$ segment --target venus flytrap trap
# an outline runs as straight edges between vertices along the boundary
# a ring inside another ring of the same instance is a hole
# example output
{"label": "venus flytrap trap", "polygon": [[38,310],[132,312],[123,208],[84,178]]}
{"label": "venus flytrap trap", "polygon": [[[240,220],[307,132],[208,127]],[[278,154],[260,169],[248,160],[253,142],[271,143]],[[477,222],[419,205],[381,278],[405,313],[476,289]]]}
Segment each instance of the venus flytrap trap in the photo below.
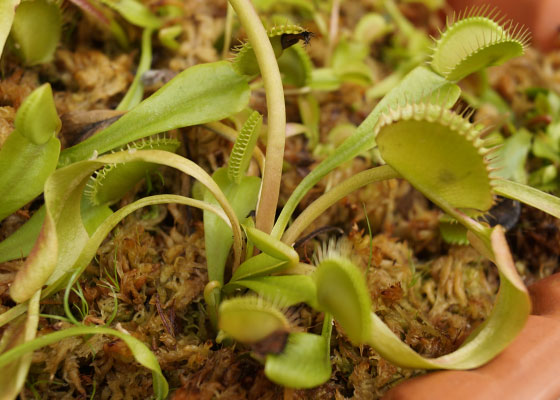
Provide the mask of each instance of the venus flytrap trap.
{"label": "venus flytrap trap", "polygon": [[[94,206],[112,204],[119,200],[137,184],[141,179],[154,171],[159,165],[140,161],[123,164],[110,164],[99,170],[95,171],[94,175],[88,183],[83,193]],[[171,152],[175,152],[178,148],[180,144],[178,140],[170,138],[155,136],[140,140],[127,146],[126,151],[131,152],[139,150],[159,150]]]}
{"label": "venus flytrap trap", "polygon": [[[296,44],[301,38],[305,38],[305,29],[296,25],[282,25],[273,27],[266,32],[273,50],[276,59],[280,58],[284,50]],[[246,42],[237,47],[233,60],[233,64],[236,70],[241,74],[249,76],[256,76],[260,71],[258,67],[256,55],[254,50],[250,42]]]}
{"label": "venus flytrap trap", "polygon": [[15,129],[5,142],[0,152],[0,167],[2,171],[0,178],[0,189],[3,194],[0,209],[0,221],[32,200],[42,192],[44,183],[49,175],[55,170],[60,150],[60,142],[55,136],[60,129],[61,123],[55,108],[50,85],[44,84],[27,97],[17,112],[15,122]]}
{"label": "venus flytrap trap", "polygon": [[528,43],[530,32],[524,28],[516,25],[510,20],[503,24],[504,16],[497,21],[495,21],[499,16],[499,9],[490,10],[489,6],[474,7],[458,15],[457,20],[448,21],[447,29],[436,42],[431,62],[432,68],[450,81],[457,81],[472,73],[488,66],[499,65],[512,58],[522,55]]}

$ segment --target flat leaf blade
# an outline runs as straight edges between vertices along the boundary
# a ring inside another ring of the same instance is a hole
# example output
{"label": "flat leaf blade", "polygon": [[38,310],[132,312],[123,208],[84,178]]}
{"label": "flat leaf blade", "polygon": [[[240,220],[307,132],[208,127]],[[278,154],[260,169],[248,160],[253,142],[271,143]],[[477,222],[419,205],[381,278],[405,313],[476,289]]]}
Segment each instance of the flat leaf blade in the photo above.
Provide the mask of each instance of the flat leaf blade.
{"label": "flat leaf blade", "polygon": [[498,194],[524,203],[530,205],[558,218],[560,218],[560,200],[559,198],[526,185],[507,180],[496,180],[494,191]]}
{"label": "flat leaf blade", "polygon": [[131,110],[117,121],[101,132],[77,145],[62,151],[59,165],[64,165],[100,154],[138,139],[169,130],[223,119],[244,109],[248,103],[250,91],[246,79],[234,71],[229,62],[217,62],[213,63],[200,64],[187,69],[179,74],[156,92]]}
{"label": "flat leaf blade", "polygon": [[308,333],[290,333],[287,344],[283,351],[279,354],[269,354],[266,356],[265,371],[266,376],[275,383],[292,388],[302,389],[315,387],[327,381],[331,375],[331,366],[327,350],[329,345],[325,337]]}

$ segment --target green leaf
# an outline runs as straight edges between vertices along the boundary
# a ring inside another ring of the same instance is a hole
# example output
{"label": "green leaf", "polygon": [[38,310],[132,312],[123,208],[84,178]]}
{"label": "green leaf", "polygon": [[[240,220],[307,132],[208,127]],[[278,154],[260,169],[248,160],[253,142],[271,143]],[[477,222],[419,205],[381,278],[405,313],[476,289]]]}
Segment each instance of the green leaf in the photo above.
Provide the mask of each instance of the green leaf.
{"label": "green leaf", "polygon": [[152,61],[152,44],[151,37],[154,30],[146,28],[142,33],[141,54],[139,62],[134,79],[127,92],[117,107],[116,110],[130,110],[141,102],[144,94],[144,86],[141,79],[143,74],[150,68]]}
{"label": "green leaf", "polygon": [[0,220],[11,214],[24,205],[32,200],[43,191],[43,186],[47,178],[55,170],[60,150],[60,141],[53,136],[60,130],[61,124],[55,108],[50,84],[45,84],[32,92],[25,100],[17,112],[15,120],[15,129],[8,137],[0,150],[0,191],[3,195],[0,207]]}
{"label": "green leaf", "polygon": [[319,308],[332,314],[335,319],[342,325],[346,334],[354,344],[366,343],[371,335],[371,320],[370,315],[372,307],[370,296],[361,271],[347,259],[339,256],[332,256],[320,262],[315,273],[315,280],[317,288],[317,297]]}
{"label": "green leaf", "polygon": [[0,205],[0,221],[32,200],[42,192],[44,184],[49,175],[55,170],[60,150],[60,141],[52,136],[45,144],[36,145],[24,137],[18,130],[14,130],[6,140],[0,151],[0,191],[2,195],[2,201]]}
{"label": "green leaf", "polygon": [[23,356],[43,347],[56,343],[66,338],[77,336],[101,334],[114,336],[122,340],[128,346],[137,362],[152,371],[154,394],[157,399],[165,399],[168,393],[168,385],[155,356],[146,345],[129,334],[108,328],[96,326],[79,326],[44,335],[33,340],[20,345],[0,355],[0,368],[3,368]]}
{"label": "green leaf", "polygon": [[269,354],[266,356],[265,369],[266,376],[272,381],[280,385],[297,389],[304,389],[318,386],[326,382],[331,377],[331,365],[329,357],[329,343],[325,337],[308,333],[290,333],[288,337],[288,341],[286,346],[280,354]]}
{"label": "green leaf", "polygon": [[246,226],[245,230],[248,240],[255,245],[258,249],[275,258],[289,262],[288,266],[295,266],[299,261],[299,256],[292,246],[287,245],[279,240],[274,238],[258,229]]}
{"label": "green leaf", "polygon": [[493,166],[497,168],[495,175],[505,179],[512,179],[517,182],[522,183],[527,183],[527,174],[525,170],[525,163],[531,146],[532,134],[525,129],[520,129],[507,139],[505,140],[503,145],[499,150],[499,155],[493,163]]}
{"label": "green leaf", "polygon": [[[233,241],[231,228],[227,226],[224,222],[213,213],[208,212],[204,212],[205,242],[209,280],[224,283],[224,276],[225,266]],[[255,209],[258,197],[258,193],[260,188],[260,178],[254,177],[243,177],[238,185],[228,179],[228,168],[221,168],[214,173],[213,179],[221,189],[228,200],[238,219],[244,220],[251,211]],[[203,200],[209,204],[219,204],[209,191],[205,191]]]}
{"label": "green leaf", "polygon": [[322,90],[326,91],[337,90],[341,85],[341,81],[339,76],[335,72],[332,68],[316,68],[312,70],[311,79],[309,87],[316,90]]}
{"label": "green leaf", "polygon": [[263,299],[252,296],[245,296],[226,300],[221,303],[219,310],[219,328],[235,339],[243,343],[255,343],[265,338],[276,331],[288,331],[290,327],[287,319],[282,312],[274,306]]}
{"label": "green leaf", "polygon": [[[538,133],[535,138],[532,148],[532,153],[538,158],[548,159],[549,160],[556,164],[560,164],[560,152],[558,148],[560,144],[560,138],[551,137],[550,135],[546,135],[542,133]],[[525,182],[519,181],[525,183]]]}
{"label": "green leaf", "polygon": [[372,69],[365,64],[365,59],[368,54],[368,47],[360,42],[352,42],[345,40],[341,40],[335,49],[332,59],[332,68],[342,81],[347,82],[351,82],[362,85],[370,85],[373,81]]}
{"label": "green leaf", "polygon": [[556,217],[556,218],[560,218],[560,198],[554,196],[543,192],[535,188],[511,181],[505,180],[496,180],[494,188],[495,193],[505,197],[520,201]]}
{"label": "green leaf", "polygon": [[300,43],[296,43],[296,44],[286,49],[278,59],[278,64],[284,85],[292,85],[298,87],[302,87],[307,86],[311,79],[312,70],[313,68],[311,60],[308,54]]}
{"label": "green leaf", "polygon": [[[39,320],[39,301],[41,292],[39,291],[34,294],[29,303],[27,317],[14,322],[4,331],[0,341],[0,353],[4,353],[8,350],[13,348],[21,344],[30,342],[35,338]],[[0,397],[3,399],[15,399],[23,388],[32,359],[32,354],[25,354],[0,368]],[[0,361],[2,357],[0,354]]]}
{"label": "green leaf", "polygon": [[38,237],[45,217],[46,210],[43,205],[39,210],[37,210],[29,220],[16,231],[1,242],[0,243],[0,263],[28,256],[32,249],[34,244]]}
{"label": "green leaf", "polygon": [[21,0],[8,0],[0,2],[0,57],[3,51],[6,40],[10,32],[14,18],[15,14],[15,10],[20,1]]}
{"label": "green leaf", "polygon": [[385,19],[382,14],[374,13],[367,13],[359,21],[354,30],[353,37],[354,41],[358,41],[363,43],[369,45],[376,40],[386,35],[394,30],[394,26]]}
{"label": "green leaf", "polygon": [[358,128],[353,136],[347,139],[333,154],[323,161],[309,174],[304,178],[293,192],[278,218],[271,235],[277,238],[281,237],[298,203],[311,188],[326,174],[341,164],[351,159],[361,152],[371,149],[375,144],[375,139],[373,133],[374,128],[381,114],[390,108],[394,109],[399,106],[403,106],[410,102],[417,102],[423,99],[440,96],[446,107],[452,106],[460,95],[460,89],[455,85],[450,83],[442,77],[423,67],[418,67],[412,71],[403,79],[401,83],[379,102],[367,118]]}
{"label": "green leaf", "polygon": [[317,307],[316,292],[316,287],[314,281],[310,276],[302,275],[285,275],[283,276],[269,276],[255,277],[248,279],[236,280],[233,285],[239,285],[248,288],[255,292],[261,297],[272,302],[279,304],[283,307],[288,307],[300,303],[306,303],[315,308]]}
{"label": "green leaf", "polygon": [[278,259],[265,253],[262,253],[250,258],[242,263],[235,271],[230,281],[233,282],[244,279],[268,275],[285,270],[289,267],[289,261]]}
{"label": "green leaf", "polygon": [[439,220],[439,227],[440,233],[443,239],[446,243],[463,245],[467,245],[469,243],[467,237],[467,229],[457,221],[447,215],[443,215]]}
{"label": "green leaf", "polygon": [[[32,1],[22,1],[16,9],[12,27],[11,35],[16,43],[15,48],[27,65],[34,65],[47,62],[51,60],[60,39],[62,27],[62,16],[59,7],[53,2],[42,0],[34,0]],[[13,4],[12,0],[7,2]]]}
{"label": "green leaf", "polygon": [[320,110],[319,102],[314,94],[309,93],[307,94],[298,96],[298,107],[301,119],[306,128],[306,135],[309,141],[308,145],[310,149],[314,149],[317,145],[319,141]]}
{"label": "green leaf", "polygon": [[61,121],[57,113],[54,102],[52,90],[50,84],[46,83],[33,91],[24,101],[21,105],[16,114],[15,121],[15,129],[19,132],[32,143],[36,145],[42,145],[48,142],[56,134],[61,130]]}
{"label": "green leaf", "polygon": [[[136,161],[123,164],[108,165],[96,172],[96,175],[88,183],[85,194],[93,205],[113,204],[118,201],[127,193],[142,179],[148,176],[158,168],[158,164],[147,163],[142,161]],[[147,149],[175,152],[180,145],[179,140],[173,139],[155,137],[147,140],[143,139],[128,146],[128,151],[133,151]]]}
{"label": "green leaf", "polygon": [[559,183],[557,179],[558,177],[558,171],[556,165],[548,165],[538,169],[530,174],[529,179],[529,185],[543,191],[549,192],[553,192],[557,191]]}
{"label": "green leaf", "polygon": [[247,106],[250,92],[246,79],[235,72],[229,62],[222,61],[214,63],[200,64],[187,69],[179,74],[155,93],[143,101],[114,123],[104,130],[75,146],[64,150],[61,154],[59,165],[65,165],[100,154],[138,139],[173,129],[200,124],[225,118],[242,110]]}
{"label": "green leaf", "polygon": [[163,45],[168,48],[174,51],[179,50],[180,44],[176,39],[183,31],[183,27],[178,24],[165,28],[159,29],[158,34],[158,38]]}
{"label": "green leaf", "polygon": [[81,198],[81,215],[82,221],[87,232],[90,237],[103,222],[107,218],[113,214],[113,212],[109,206],[105,204],[97,205],[93,205],[85,195]]}
{"label": "green leaf", "polygon": [[[44,205],[38,209],[28,221],[15,232],[7,238],[0,242],[0,263],[11,260],[27,257],[30,253],[40,233],[46,214],[46,209]],[[103,221],[113,213],[111,209],[106,205],[92,205],[88,198],[83,195],[81,203],[81,212],[82,220],[88,234],[91,235]]]}
{"label": "green leaf", "polygon": [[146,6],[140,2],[135,0],[101,0],[103,3],[119,12],[127,21],[135,25],[150,29],[158,29],[162,24],[159,18],[152,14]]}

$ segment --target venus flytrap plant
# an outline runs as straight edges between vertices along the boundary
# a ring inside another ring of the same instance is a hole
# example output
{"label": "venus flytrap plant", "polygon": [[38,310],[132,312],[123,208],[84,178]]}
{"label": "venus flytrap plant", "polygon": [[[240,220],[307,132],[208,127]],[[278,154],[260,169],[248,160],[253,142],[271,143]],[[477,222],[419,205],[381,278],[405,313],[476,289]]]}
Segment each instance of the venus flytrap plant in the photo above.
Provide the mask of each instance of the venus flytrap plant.
{"label": "venus flytrap plant", "polygon": [[[471,48],[455,57],[451,54],[445,62],[440,61],[450,52],[450,47],[437,45],[433,56],[439,72],[445,71],[445,78],[422,67],[416,68],[382,100],[356,132],[302,181],[284,208],[270,237],[263,236],[261,241],[268,241],[271,246],[282,233],[295,206],[307,191],[325,174],[361,151],[368,150],[376,144],[387,165],[362,172],[330,190],[309,206],[294,222],[282,238],[285,243],[292,243],[309,223],[335,202],[357,188],[378,180],[396,177],[404,177],[436,204],[468,229],[470,243],[497,265],[501,278],[501,286],[495,306],[489,318],[456,352],[434,359],[426,359],[401,342],[372,311],[368,292],[362,275],[348,258],[335,255],[328,256],[320,263],[315,278],[319,308],[333,314],[354,344],[368,343],[392,363],[413,368],[473,368],[486,362],[502,350],[523,327],[530,308],[528,294],[515,269],[501,227],[489,228],[470,218],[490,210],[499,186],[502,193],[509,189],[509,196],[535,204],[555,215],[560,211],[559,199],[520,185],[496,180],[491,168],[491,150],[485,147],[484,132],[470,123],[467,116],[456,114],[448,109],[458,98],[460,91],[450,80],[463,77],[479,69],[514,56],[518,51],[507,51],[512,48],[524,50],[524,36],[518,40],[516,30],[511,32],[474,11],[467,15],[475,20],[466,23],[472,36],[482,35],[479,41],[480,49]],[[261,279],[272,273],[278,273],[285,269],[284,261],[265,253],[247,260],[235,273],[229,286],[235,286],[239,282]],[[252,283],[245,285],[265,297],[271,289]],[[460,42],[461,35],[450,34],[442,40],[446,43]],[[230,334],[244,339],[242,333],[230,328]],[[293,380],[281,383],[293,387],[300,387]],[[276,296],[282,299],[282,291],[277,287]],[[507,310],[517,310],[512,317]]]}
{"label": "venus flytrap plant", "polygon": [[[16,167],[21,164],[31,165],[43,161],[58,162],[59,167],[118,148],[132,141],[148,137],[154,134],[176,128],[214,121],[231,115],[242,110],[248,102],[249,88],[244,78],[236,73],[228,62],[219,62],[195,66],[184,71],[151,96],[140,103],[115,123],[91,138],[75,146],[65,149],[58,158],[59,144],[57,139],[53,137],[47,144],[54,150],[49,152],[49,158],[32,153],[36,159],[30,164],[25,154],[18,155],[17,151],[9,151],[5,172],[0,179],[9,179],[14,174],[20,174],[27,169]],[[18,231],[0,244],[0,259],[4,261],[28,255],[30,250],[28,239],[37,237],[42,219],[42,214],[38,214]],[[89,232],[94,230],[99,222],[111,212],[104,206],[92,207],[88,202],[82,211]],[[25,191],[42,185],[53,168],[45,165],[32,185],[25,185]],[[49,106],[45,98],[40,101],[34,101],[35,107],[42,107],[46,110],[51,110],[58,121],[53,105]],[[124,168],[141,177],[145,176],[143,170],[137,166]],[[45,116],[40,119],[26,112],[30,121],[44,122],[48,115],[45,110]],[[30,131],[35,132],[41,125],[35,126],[29,121]],[[10,213],[32,199],[28,195],[26,200]],[[40,194],[42,190],[36,189],[34,196]],[[4,146],[6,155],[11,146]],[[12,195],[17,195],[18,191],[12,190]],[[127,179],[124,172],[120,179]],[[19,184],[23,184],[26,180],[20,180]],[[135,184],[131,180],[127,186]]]}
{"label": "venus flytrap plant", "polygon": [[[491,228],[473,219],[490,209],[496,193],[515,198],[560,217],[560,200],[526,186],[499,179],[492,175],[490,153],[481,129],[450,109],[462,93],[453,80],[517,54],[526,44],[516,34],[474,11],[467,25],[453,24],[433,53],[433,71],[426,67],[416,67],[378,103],[364,123],[300,183],[286,204],[270,233],[277,205],[286,128],[282,82],[276,58],[293,41],[301,40],[302,30],[268,36],[249,0],[230,1],[248,35],[250,46],[240,52],[234,64],[219,62],[189,68],[101,133],[61,153],[60,167],[45,182],[45,222],[34,248],[10,289],[11,298],[20,303],[0,316],[0,327],[35,306],[37,300],[73,286],[108,233],[127,215],[144,206],[172,202],[202,208],[204,215],[209,282],[204,292],[210,318],[226,335],[253,346],[255,357],[265,363],[265,374],[273,381],[291,388],[304,388],[319,385],[331,376],[329,357],[333,315],[353,343],[368,344],[393,363],[414,368],[473,368],[489,360],[505,347],[522,328],[530,308],[527,292],[516,272],[501,227]],[[403,177],[450,216],[468,229],[469,242],[498,266],[501,287],[491,316],[456,352],[434,359],[423,358],[400,340],[374,313],[363,275],[341,248],[326,248],[314,267],[300,263],[292,244],[309,224],[331,205],[353,191],[372,182]],[[246,109],[249,93],[246,75],[256,75],[255,59],[262,75],[267,99],[268,117],[267,148],[262,181],[245,173],[260,129],[261,115],[253,113],[245,123],[234,146],[228,167],[217,170],[212,178],[193,162],[168,151],[134,149],[106,155],[98,155],[145,137],[174,128],[205,123],[212,129],[229,131],[216,121]],[[83,223],[84,191],[94,171],[110,165],[108,172],[101,174],[106,184],[95,189],[93,198],[101,206],[119,199],[121,183],[109,186],[109,178],[122,183],[129,165],[136,181],[145,163],[174,167],[198,180],[205,188],[201,200],[172,195],[159,195],[140,199],[110,214],[89,233]],[[168,387],[153,354],[139,341],[124,333],[104,328],[78,326],[33,340],[0,355],[0,369],[29,351],[69,336],[98,333],[113,334],[127,342],[139,362],[152,370],[156,397],[164,398]],[[375,145],[386,164],[363,171],[329,190],[310,205],[286,228],[303,196],[326,174]],[[321,334],[293,332],[284,308],[303,302],[325,313]],[[468,34],[485,39],[452,57],[448,53]],[[260,195],[255,229],[247,216],[255,207],[259,190]],[[248,297],[236,296],[247,289],[257,293]],[[244,250],[245,245],[260,250],[259,254]],[[231,246],[233,250],[233,261],[227,264]],[[247,241],[242,237],[242,222]],[[22,361],[21,373],[27,368]]]}
{"label": "venus flytrap plant", "polygon": [[[23,302],[45,283],[50,284],[55,282],[69,271],[78,258],[85,244],[90,239],[81,222],[80,203],[83,190],[92,172],[106,164],[140,161],[172,166],[202,182],[212,193],[225,211],[231,223],[234,237],[234,266],[240,262],[242,248],[240,227],[236,215],[216,183],[198,166],[191,161],[172,153],[155,150],[140,150],[131,153],[127,151],[103,156],[98,159],[76,163],[57,171],[50,177],[45,186],[45,198],[47,213],[40,238],[25,265],[18,273],[11,288],[11,295],[17,302]],[[57,237],[73,239],[61,241]]]}
{"label": "venus flytrap plant", "polygon": [[[330,258],[319,266],[316,277],[319,303],[327,311],[331,312],[336,320],[342,325],[350,339],[356,344],[369,344],[386,359],[398,365],[410,368],[439,369],[465,369],[474,368],[487,362],[502,350],[517,334],[522,329],[530,309],[530,303],[527,291],[515,270],[501,227],[496,227],[492,232],[490,241],[484,245],[484,252],[492,257],[499,270],[502,284],[492,312],[484,324],[469,337],[457,351],[434,359],[424,358],[402,342],[381,320],[371,309],[371,302],[365,282],[358,268],[348,261],[340,258]],[[514,315],[507,311],[515,309]]]}
{"label": "venus flytrap plant", "polygon": [[[305,37],[306,32],[305,29],[297,25],[282,25],[275,26],[266,32],[276,59],[280,58],[285,50],[297,43],[301,37]],[[250,42],[246,42],[236,48],[235,56],[232,61],[235,68],[240,74],[251,76],[258,75],[260,71],[257,62],[257,56]]]}
{"label": "venus flytrap plant", "polygon": [[306,176],[294,191],[283,208],[271,233],[272,236],[277,238],[281,237],[297,205],[308,191],[324,176],[339,165],[349,160],[361,152],[373,148],[375,144],[375,138],[371,133],[381,114],[389,108],[404,105],[408,102],[415,102],[432,97],[437,97],[439,93],[446,93],[442,98],[446,107],[451,107],[459,97],[460,89],[454,84],[424,67],[418,67],[406,76],[401,83],[383,98],[357,129],[355,133],[341,144],[336,151],[324,160],[312,171]]}
{"label": "venus flytrap plant", "polygon": [[[162,196],[134,203],[123,210],[108,216],[90,237],[83,226],[80,206],[88,208],[88,201],[82,203],[84,187],[93,171],[104,164],[103,158],[98,161],[73,162],[85,157],[76,153],[76,147],[67,151],[71,156],[64,156],[61,165],[75,163],[54,173],[52,183],[47,182],[45,196],[47,207],[42,232],[35,247],[12,287],[12,297],[21,301],[38,297],[40,287],[47,283],[43,296],[48,296],[65,286],[70,287],[90,261],[104,236],[124,216],[143,205],[173,201],[213,211],[224,217],[221,211],[210,205],[190,199],[176,196]],[[239,75],[235,74],[228,63],[216,63],[192,68],[134,109],[126,116],[124,126],[111,128],[87,143],[77,146],[87,157],[110,150],[129,141],[174,128],[221,119],[245,106],[248,98],[247,85]],[[113,166],[94,179],[90,197],[98,204],[111,202],[123,195],[123,180],[130,186],[144,171],[145,167],[154,161],[172,164],[203,181],[228,215],[234,238],[234,266],[239,263],[242,246],[239,226],[235,215],[217,185],[195,165],[180,157],[174,161],[165,153],[138,152],[135,158],[136,149],[130,148],[128,152],[106,156],[108,165]],[[154,392],[159,399],[167,394],[167,385],[152,354],[148,352],[153,361],[142,361],[141,353],[147,351],[140,342],[136,343],[131,339],[122,337],[132,348],[133,353],[140,362],[154,371]],[[0,364],[21,354],[30,348],[40,346],[46,337],[0,355]],[[2,325],[29,308],[27,303],[22,303],[0,317]],[[86,333],[87,327],[79,327],[49,338],[54,341],[63,337]],[[138,101],[139,92],[133,84],[130,93],[137,100],[124,98],[128,107]],[[151,31],[147,30],[144,36],[144,48],[148,44]],[[20,369],[25,374],[29,363],[25,362]],[[21,114],[29,108],[25,104],[20,110]],[[169,109],[176,109],[178,113],[168,114]],[[30,137],[36,137],[35,132],[30,128]],[[203,77],[210,71],[210,80]],[[58,151],[53,157],[54,163],[58,157]],[[102,329],[105,334],[115,331]],[[2,396],[13,396],[3,391]],[[2,390],[13,390],[7,386]],[[20,389],[18,378],[16,387]]]}
{"label": "venus flytrap plant", "polygon": [[[218,282],[221,287],[224,284],[226,264],[233,243],[231,230],[224,222],[213,213],[205,211],[204,216],[205,238],[207,256],[208,276],[210,282]],[[216,171],[212,177],[225,196],[239,220],[244,221],[248,214],[255,209],[260,185],[260,178],[243,176],[238,183],[231,181],[228,176],[228,169],[223,168]],[[209,191],[205,191],[203,199],[206,204],[219,205],[216,199]],[[218,296],[209,311],[214,323],[219,300],[218,292],[214,292],[214,296]]]}
{"label": "venus flytrap plant", "polygon": [[[224,301],[220,306],[220,311],[219,328],[233,335],[233,337],[243,343],[255,343],[278,331],[287,333],[290,328],[290,324],[287,318],[277,307],[263,299],[255,296],[243,296]],[[250,327],[253,329],[246,329]]]}

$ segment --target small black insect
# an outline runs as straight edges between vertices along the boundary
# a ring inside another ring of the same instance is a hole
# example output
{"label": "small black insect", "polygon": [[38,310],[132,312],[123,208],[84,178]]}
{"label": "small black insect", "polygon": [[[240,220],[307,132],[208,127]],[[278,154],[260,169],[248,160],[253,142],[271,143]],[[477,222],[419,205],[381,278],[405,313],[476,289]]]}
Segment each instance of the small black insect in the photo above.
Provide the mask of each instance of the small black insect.
{"label": "small black insect", "polygon": [[498,197],[498,201],[483,218],[492,226],[501,225],[507,230],[509,230],[515,226],[520,218],[521,210],[521,205],[519,201],[508,199],[509,198]]}
{"label": "small black insect", "polygon": [[282,49],[286,49],[297,43],[299,40],[303,40],[305,45],[309,44],[310,40],[315,35],[311,32],[307,31],[302,32],[293,34],[291,33],[286,33],[281,35],[281,43]]}

